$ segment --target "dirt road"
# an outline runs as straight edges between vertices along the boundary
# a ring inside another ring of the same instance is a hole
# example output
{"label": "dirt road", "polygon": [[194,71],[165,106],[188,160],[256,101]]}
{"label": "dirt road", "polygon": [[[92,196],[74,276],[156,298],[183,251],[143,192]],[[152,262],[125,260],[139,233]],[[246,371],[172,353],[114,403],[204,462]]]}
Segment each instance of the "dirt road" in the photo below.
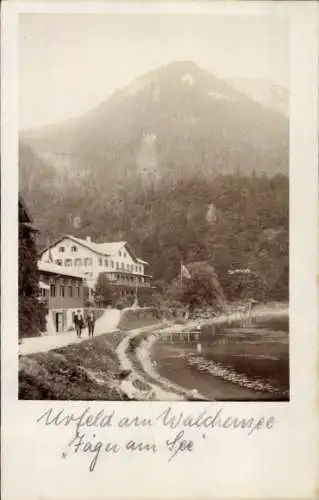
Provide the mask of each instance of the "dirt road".
{"label": "dirt road", "polygon": [[[81,340],[77,338],[75,331],[60,333],[60,334],[37,337],[26,338],[22,340],[22,344],[19,345],[19,354],[24,355],[41,352],[46,352],[53,349],[66,346],[70,344],[77,343],[88,339],[88,333],[87,328],[83,328]],[[96,336],[113,332],[117,329],[120,319],[121,312],[117,309],[110,309],[105,311],[105,312],[96,322],[94,335]]]}

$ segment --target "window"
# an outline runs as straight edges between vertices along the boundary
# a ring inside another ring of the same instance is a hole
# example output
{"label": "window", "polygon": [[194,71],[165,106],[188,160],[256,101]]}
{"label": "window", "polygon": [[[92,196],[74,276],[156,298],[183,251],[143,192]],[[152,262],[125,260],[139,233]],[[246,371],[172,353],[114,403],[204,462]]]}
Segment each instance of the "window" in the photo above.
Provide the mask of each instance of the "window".
{"label": "window", "polygon": [[60,246],[59,249],[59,251],[60,253],[65,252],[65,247],[64,246]]}
{"label": "window", "polygon": [[119,253],[120,258],[122,254],[120,250]]}
{"label": "window", "polygon": [[74,259],[74,265],[77,267],[79,267],[83,265],[82,260],[83,259],[78,258],[76,259]]}
{"label": "window", "polygon": [[111,259],[111,268],[114,268],[114,263]]}
{"label": "window", "polygon": [[65,259],[65,266],[68,267],[72,267],[72,259]]}
{"label": "window", "polygon": [[72,286],[70,286],[68,287],[69,291],[69,297],[73,297],[73,290]]}
{"label": "window", "polygon": [[133,272],[134,268],[133,263],[131,266],[131,272]]}
{"label": "window", "polygon": [[77,296],[80,297],[80,288],[78,285],[76,288],[77,292]]}
{"label": "window", "polygon": [[50,295],[51,297],[55,297],[56,295],[56,286],[55,284],[51,284],[50,287]]}
{"label": "window", "polygon": [[105,267],[108,267],[108,261],[109,260],[105,259]]}
{"label": "window", "polygon": [[61,259],[57,259],[55,262],[57,265],[62,266],[63,262]]}
{"label": "window", "polygon": [[84,266],[88,267],[91,266],[92,266],[92,258],[85,258],[84,261]]}
{"label": "window", "polygon": [[77,252],[77,250],[78,250],[76,246],[72,246],[71,248],[71,252]]}
{"label": "window", "polygon": [[126,257],[126,253],[124,251],[123,253],[123,257],[125,258]]}
{"label": "window", "polygon": [[128,263],[126,266],[128,271],[130,267]]}
{"label": "window", "polygon": [[102,258],[99,258],[99,266],[102,266]]}
{"label": "window", "polygon": [[121,265],[121,269],[124,269],[124,263],[122,261]]}
{"label": "window", "polygon": [[42,274],[40,274],[40,281],[44,281],[44,275]]}
{"label": "window", "polygon": [[116,262],[116,269],[119,269],[119,262]]}
{"label": "window", "polygon": [[65,289],[64,285],[60,285],[60,296],[63,297],[65,296]]}

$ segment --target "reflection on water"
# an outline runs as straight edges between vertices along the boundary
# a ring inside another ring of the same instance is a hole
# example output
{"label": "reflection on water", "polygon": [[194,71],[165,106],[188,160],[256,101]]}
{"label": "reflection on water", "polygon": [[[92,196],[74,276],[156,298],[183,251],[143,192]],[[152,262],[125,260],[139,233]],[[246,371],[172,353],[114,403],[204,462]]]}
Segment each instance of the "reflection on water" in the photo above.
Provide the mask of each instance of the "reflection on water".
{"label": "reflection on water", "polygon": [[157,363],[157,368],[161,375],[174,381],[187,388],[196,388],[208,398],[223,400],[235,400],[276,399],[287,400],[289,396],[289,322],[288,317],[273,317],[255,319],[254,324],[244,327],[234,324],[230,327],[226,324],[222,325],[205,325],[202,332],[200,343],[203,351],[199,355],[196,348],[197,342],[192,335],[189,340],[176,340],[172,342],[163,339],[154,345],[153,356]]}

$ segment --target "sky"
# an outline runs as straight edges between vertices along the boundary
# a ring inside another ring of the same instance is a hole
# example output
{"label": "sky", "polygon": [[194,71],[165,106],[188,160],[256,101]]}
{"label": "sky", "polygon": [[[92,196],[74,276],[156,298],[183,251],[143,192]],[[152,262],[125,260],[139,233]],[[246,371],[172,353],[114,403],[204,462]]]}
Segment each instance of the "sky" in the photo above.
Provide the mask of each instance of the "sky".
{"label": "sky", "polygon": [[130,84],[133,79],[171,62],[184,60],[191,61],[220,78],[265,78],[276,84],[289,88],[289,35],[287,22],[277,17],[263,16],[233,16],[165,14],[21,14],[19,21],[19,112],[20,130],[57,122],[82,115],[96,107],[116,90]]}

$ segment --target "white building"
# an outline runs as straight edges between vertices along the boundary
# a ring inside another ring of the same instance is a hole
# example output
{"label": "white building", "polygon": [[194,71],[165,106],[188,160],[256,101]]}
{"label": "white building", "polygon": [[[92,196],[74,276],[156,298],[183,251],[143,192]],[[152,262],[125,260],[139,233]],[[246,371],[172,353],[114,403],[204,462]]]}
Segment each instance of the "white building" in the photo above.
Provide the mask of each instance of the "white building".
{"label": "white building", "polygon": [[101,243],[93,242],[89,236],[85,239],[80,239],[70,235],[65,235],[50,245],[40,253],[40,258],[42,262],[53,262],[59,266],[72,267],[85,276],[90,291],[95,285],[99,275],[102,271],[111,282],[121,290],[120,295],[125,295],[134,296],[136,287],[143,288],[151,288],[151,276],[145,273],[145,267],[149,264],[136,256],[126,241],[119,242]]}

